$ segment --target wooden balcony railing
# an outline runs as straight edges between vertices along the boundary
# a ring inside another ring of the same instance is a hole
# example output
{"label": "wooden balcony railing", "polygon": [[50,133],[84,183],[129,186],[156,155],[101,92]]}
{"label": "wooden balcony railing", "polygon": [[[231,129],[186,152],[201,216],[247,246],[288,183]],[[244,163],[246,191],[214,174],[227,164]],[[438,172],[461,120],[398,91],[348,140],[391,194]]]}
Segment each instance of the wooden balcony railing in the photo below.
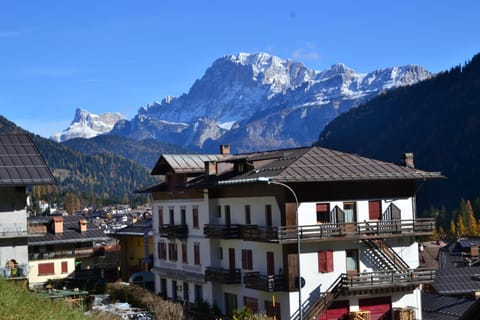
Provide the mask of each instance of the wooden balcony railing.
{"label": "wooden balcony railing", "polygon": [[278,228],[276,227],[263,226],[243,224],[221,225],[207,224],[204,228],[204,236],[211,238],[234,239],[239,239],[255,241],[268,241],[277,240]]}
{"label": "wooden balcony railing", "polygon": [[246,288],[248,288],[270,292],[281,291],[288,291],[287,278],[283,275],[264,275],[257,272],[249,272],[244,274],[244,283]]}
{"label": "wooden balcony railing", "polygon": [[171,239],[184,239],[188,237],[188,228],[187,224],[179,224],[181,225],[173,224],[165,224],[159,226],[159,233],[160,237],[165,237]]}
{"label": "wooden balcony railing", "polygon": [[435,279],[435,269],[414,270],[410,269],[402,272],[396,271],[381,271],[364,273],[350,274],[342,274],[342,283],[344,288],[353,289],[359,289],[385,287],[395,287],[407,285],[414,285],[432,283]]}
{"label": "wooden balcony railing", "polygon": [[413,236],[432,235],[435,225],[434,219],[428,218],[418,218],[420,219],[402,220],[388,220],[370,221],[346,223],[329,223],[301,226],[285,226],[275,227],[265,226],[236,224],[232,225],[221,225],[207,224],[204,228],[204,235],[210,238],[233,239],[240,239],[254,241],[292,242],[297,240],[298,231],[300,239],[305,241],[326,240],[333,238],[345,237],[350,238],[381,238],[386,237]]}
{"label": "wooden balcony railing", "polygon": [[298,226],[278,227],[278,241],[283,242],[297,241],[297,232],[301,240],[310,240],[310,241],[341,237],[354,238],[380,238],[387,237],[431,235],[435,226],[435,219],[426,218],[422,219],[402,220],[386,220],[345,223],[328,223],[304,226],[296,227]]}
{"label": "wooden balcony railing", "polygon": [[205,271],[205,281],[220,282],[226,284],[241,284],[241,269],[227,269],[219,268],[207,267]]}

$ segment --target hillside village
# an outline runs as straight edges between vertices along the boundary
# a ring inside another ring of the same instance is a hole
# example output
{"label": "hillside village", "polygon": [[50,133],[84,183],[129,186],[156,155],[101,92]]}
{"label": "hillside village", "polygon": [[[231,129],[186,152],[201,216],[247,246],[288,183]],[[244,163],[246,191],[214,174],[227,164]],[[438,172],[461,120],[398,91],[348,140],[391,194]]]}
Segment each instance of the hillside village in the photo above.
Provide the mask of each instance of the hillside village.
{"label": "hillside village", "polygon": [[[232,155],[229,145],[221,145],[219,154],[161,154],[151,174],[163,177],[158,183],[140,188],[134,192],[150,195],[152,203],[135,209],[120,205],[98,209],[88,208],[76,213],[64,212],[42,203],[47,214],[29,212],[27,192],[32,186],[54,184],[55,179],[30,137],[24,134],[0,135],[1,160],[0,167],[0,221],[2,236],[0,249],[1,277],[18,285],[35,291],[54,290],[70,299],[87,299],[90,290],[101,283],[121,281],[139,285],[173,303],[182,303],[187,318],[208,320],[209,316],[231,318],[240,310],[277,319],[417,319],[456,318],[469,319],[480,307],[476,299],[480,286],[473,279],[479,272],[479,240],[463,238],[449,243],[430,241],[436,227],[433,218],[419,218],[415,209],[416,185],[418,181],[445,180],[441,172],[428,172],[415,167],[413,153],[402,154],[402,163],[394,164],[319,147],[294,148]],[[198,313],[205,306],[212,308],[210,312]]]}

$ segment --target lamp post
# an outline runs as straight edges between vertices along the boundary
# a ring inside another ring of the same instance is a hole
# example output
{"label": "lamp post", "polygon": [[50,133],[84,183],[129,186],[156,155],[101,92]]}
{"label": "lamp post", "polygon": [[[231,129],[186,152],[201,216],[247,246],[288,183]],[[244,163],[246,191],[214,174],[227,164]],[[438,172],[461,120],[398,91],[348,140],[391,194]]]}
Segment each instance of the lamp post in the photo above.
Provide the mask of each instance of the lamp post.
{"label": "lamp post", "polygon": [[237,184],[259,182],[265,182],[269,184],[279,185],[285,188],[291,192],[294,197],[296,204],[296,213],[297,235],[297,253],[298,275],[298,282],[297,282],[299,293],[298,303],[299,305],[299,319],[303,320],[302,299],[301,291],[302,283],[300,260],[301,245],[300,244],[300,234],[299,217],[298,212],[299,204],[297,196],[295,192],[291,187],[286,184],[276,181],[271,178],[267,177],[259,177],[255,178],[247,178],[241,179],[223,180],[216,182],[221,185]]}
{"label": "lamp post", "polygon": [[268,184],[272,184],[281,186],[287,189],[291,192],[294,197],[296,204],[296,213],[297,235],[297,253],[298,275],[298,282],[297,282],[299,293],[298,303],[299,305],[299,320],[303,320],[302,299],[301,291],[302,289],[302,279],[301,274],[300,255],[301,250],[300,233],[299,216],[298,212],[299,204],[297,196],[295,192],[291,187],[286,184],[276,181],[275,181],[270,178],[266,177],[260,177],[256,180],[262,182],[267,182]]}

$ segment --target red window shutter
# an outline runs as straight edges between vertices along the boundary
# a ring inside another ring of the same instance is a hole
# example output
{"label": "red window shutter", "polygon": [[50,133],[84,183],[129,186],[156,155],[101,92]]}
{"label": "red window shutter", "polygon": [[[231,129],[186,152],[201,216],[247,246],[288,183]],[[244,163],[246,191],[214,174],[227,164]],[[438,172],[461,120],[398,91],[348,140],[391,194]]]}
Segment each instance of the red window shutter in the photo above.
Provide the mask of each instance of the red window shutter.
{"label": "red window shutter", "polygon": [[379,201],[369,201],[369,219],[372,220],[380,220],[381,216],[381,202]]}
{"label": "red window shutter", "polygon": [[319,251],[318,254],[318,272],[325,273],[329,272],[333,272],[334,265],[333,264],[333,251],[329,250],[324,250],[326,251]]}
{"label": "red window shutter", "polygon": [[64,261],[62,262],[61,263],[61,272],[64,273],[68,273],[68,262]]}
{"label": "red window shutter", "polygon": [[54,274],[54,264],[53,262],[51,263],[42,263],[38,264],[38,275],[49,275]]}
{"label": "red window shutter", "polygon": [[159,226],[163,225],[164,224],[163,221],[163,208],[159,208],[158,213],[159,222]]}
{"label": "red window shutter", "polygon": [[319,212],[328,212],[329,210],[329,204],[325,203],[317,203],[316,206],[316,211]]}
{"label": "red window shutter", "polygon": [[333,251],[331,250],[327,250],[329,251],[326,251],[327,268],[327,272],[332,272],[334,271],[333,258]]}
{"label": "red window shutter", "polygon": [[198,212],[198,208],[193,208],[193,226],[194,228],[198,228],[199,226]]}

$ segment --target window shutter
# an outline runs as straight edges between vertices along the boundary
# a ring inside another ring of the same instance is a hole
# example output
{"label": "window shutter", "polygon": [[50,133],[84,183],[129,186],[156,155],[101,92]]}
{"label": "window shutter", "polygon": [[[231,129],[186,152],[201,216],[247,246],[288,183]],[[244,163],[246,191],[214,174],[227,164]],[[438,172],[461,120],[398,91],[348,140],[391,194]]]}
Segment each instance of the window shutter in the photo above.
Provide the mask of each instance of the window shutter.
{"label": "window shutter", "polygon": [[380,220],[381,214],[381,205],[380,201],[369,201],[369,219],[372,220]]}
{"label": "window shutter", "polygon": [[333,251],[329,250],[324,250],[326,251],[319,251],[318,254],[318,272],[325,273],[329,272],[333,272],[333,267],[334,269],[333,262]]}

